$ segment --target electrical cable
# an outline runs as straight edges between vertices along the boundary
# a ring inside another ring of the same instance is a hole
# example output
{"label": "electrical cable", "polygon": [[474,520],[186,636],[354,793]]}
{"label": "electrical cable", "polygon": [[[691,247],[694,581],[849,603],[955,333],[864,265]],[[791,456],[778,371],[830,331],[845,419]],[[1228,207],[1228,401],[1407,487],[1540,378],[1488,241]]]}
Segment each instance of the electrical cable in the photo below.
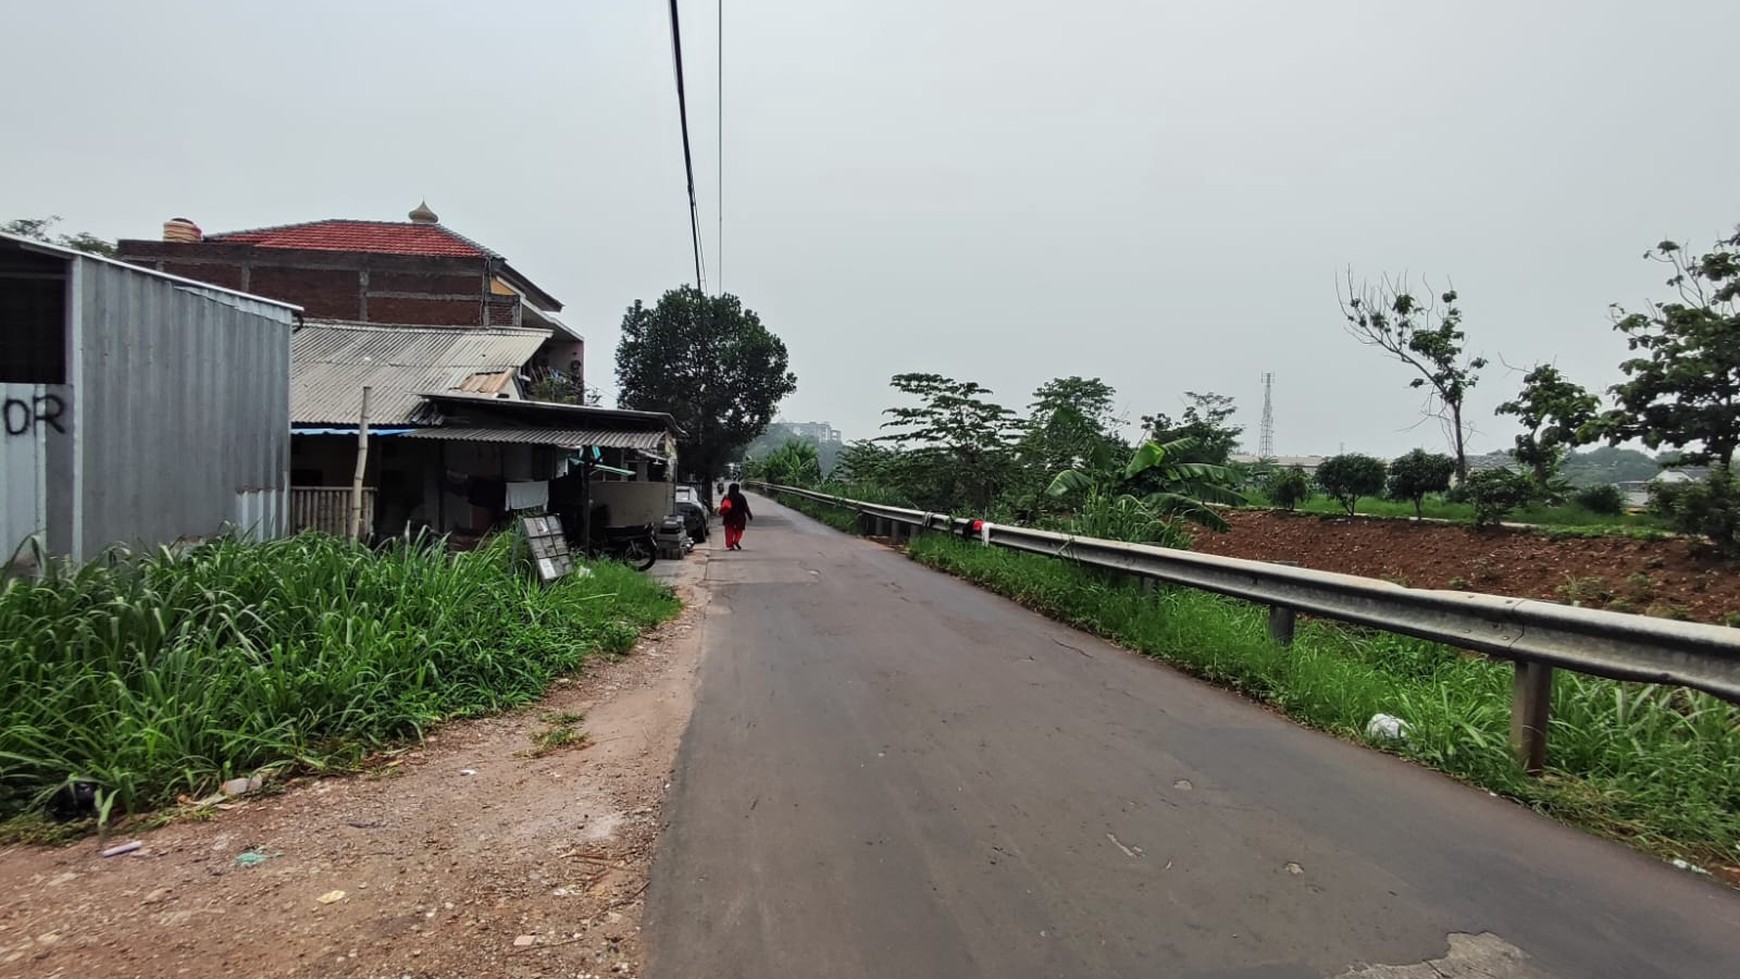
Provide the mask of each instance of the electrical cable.
{"label": "electrical cable", "polygon": [[706,291],[701,239],[695,188],[694,170],[687,116],[683,64],[680,36],[678,0],[669,0],[669,9],[679,111],[689,204],[697,286],[704,296]]}
{"label": "electrical cable", "polygon": [[717,0],[717,192],[717,212],[718,224],[715,260],[715,283],[722,297],[724,295],[723,276],[723,232],[724,220],[723,197],[723,0]]}

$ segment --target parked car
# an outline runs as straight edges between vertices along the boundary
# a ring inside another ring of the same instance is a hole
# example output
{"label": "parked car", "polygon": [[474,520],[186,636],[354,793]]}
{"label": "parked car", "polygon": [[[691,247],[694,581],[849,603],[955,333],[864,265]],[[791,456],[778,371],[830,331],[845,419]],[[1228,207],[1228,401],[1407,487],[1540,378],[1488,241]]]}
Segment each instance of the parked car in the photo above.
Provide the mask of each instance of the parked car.
{"label": "parked car", "polygon": [[697,543],[707,540],[709,535],[709,512],[697,487],[679,484],[676,488],[676,501],[677,515],[683,519],[685,528],[691,540]]}

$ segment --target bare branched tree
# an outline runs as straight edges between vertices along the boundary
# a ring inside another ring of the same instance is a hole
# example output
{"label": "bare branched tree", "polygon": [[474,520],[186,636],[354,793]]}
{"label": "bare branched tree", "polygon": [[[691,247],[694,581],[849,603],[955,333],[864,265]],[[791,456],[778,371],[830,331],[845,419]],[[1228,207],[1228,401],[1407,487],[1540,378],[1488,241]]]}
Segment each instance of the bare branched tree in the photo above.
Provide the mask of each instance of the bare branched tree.
{"label": "bare branched tree", "polygon": [[1367,281],[1356,284],[1349,269],[1344,295],[1338,283],[1337,293],[1347,332],[1360,343],[1378,348],[1413,369],[1419,376],[1412,379],[1409,386],[1426,389],[1427,400],[1422,413],[1443,420],[1459,480],[1467,477],[1466,443],[1474,428],[1464,416],[1465,394],[1477,384],[1479,371],[1488,364],[1484,357],[1466,355],[1461,311],[1453,288],[1435,294],[1427,283],[1424,300],[1415,297],[1405,277],[1394,279],[1386,275],[1375,285]]}

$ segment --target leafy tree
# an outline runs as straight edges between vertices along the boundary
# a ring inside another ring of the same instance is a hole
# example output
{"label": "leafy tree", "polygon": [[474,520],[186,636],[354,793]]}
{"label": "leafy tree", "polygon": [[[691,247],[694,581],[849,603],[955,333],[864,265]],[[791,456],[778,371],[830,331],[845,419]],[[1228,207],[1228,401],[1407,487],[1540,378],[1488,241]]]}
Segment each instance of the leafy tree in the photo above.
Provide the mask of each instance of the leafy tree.
{"label": "leafy tree", "polygon": [[1015,475],[1014,456],[1009,442],[1015,426],[1012,411],[987,399],[992,392],[977,383],[957,380],[933,373],[909,373],[894,376],[890,384],[898,391],[917,400],[916,404],[885,410],[889,420],[882,427],[893,431],[880,440],[904,447],[892,474],[898,487],[918,505],[942,511],[964,507],[983,512]]}
{"label": "leafy tree", "polygon": [[1386,467],[1382,460],[1360,453],[1347,453],[1322,460],[1316,471],[1316,479],[1319,486],[1351,515],[1355,514],[1358,498],[1382,494],[1385,485]]}
{"label": "leafy tree", "polygon": [[1619,365],[1628,379],[1610,389],[1618,405],[1602,418],[1605,434],[1612,444],[1635,439],[1655,450],[1664,444],[1677,448],[1698,447],[1678,457],[1683,464],[1717,463],[1729,467],[1740,440],[1740,234],[1740,230],[1700,257],[1690,257],[1677,242],[1663,241],[1645,255],[1669,266],[1672,272],[1666,283],[1678,292],[1677,301],[1650,303],[1646,311],[1629,313],[1615,305],[1615,329],[1626,336],[1630,350],[1641,354]]}
{"label": "leafy tree", "polygon": [[729,460],[768,426],[781,399],[795,391],[797,378],[789,369],[785,344],[733,295],[709,297],[689,285],[668,291],[652,309],[637,300],[623,316],[616,368],[621,408],[669,412],[685,432],[678,445],[684,468],[707,478],[717,475]]}
{"label": "leafy tree", "polygon": [[1225,466],[1237,448],[1244,428],[1230,423],[1236,409],[1233,398],[1212,392],[1202,393],[1186,391],[1185,396],[1189,403],[1178,421],[1163,413],[1142,417],[1142,423],[1148,439],[1165,445],[1187,439],[1195,446],[1187,451],[1187,461]]}
{"label": "leafy tree", "polygon": [[[1142,515],[1166,526],[1179,519],[1218,531],[1229,529],[1225,520],[1207,504],[1240,505],[1245,499],[1231,488],[1238,476],[1226,467],[1177,460],[1196,448],[1186,439],[1167,444],[1148,441],[1136,450],[1120,471],[1078,466],[1055,474],[1046,494],[1057,499],[1078,501],[1076,532],[1100,537],[1111,526],[1148,526]],[[1141,539],[1177,544],[1175,533],[1157,533]]]}
{"label": "leafy tree", "polygon": [[1269,473],[1264,484],[1264,493],[1271,502],[1289,511],[1310,499],[1312,492],[1311,478],[1302,467],[1294,466],[1283,469],[1277,469]]}
{"label": "leafy tree", "polygon": [[1557,476],[1568,447],[1593,438],[1593,426],[1598,416],[1599,400],[1580,385],[1570,381],[1553,365],[1534,366],[1524,377],[1522,387],[1517,397],[1498,406],[1494,414],[1516,416],[1527,431],[1515,437],[1515,459],[1529,469],[1538,489],[1545,491]]}
{"label": "leafy tree", "polygon": [[1049,471],[1067,467],[1077,459],[1084,458],[1106,443],[1116,441],[1113,430],[1117,423],[1114,410],[1115,390],[1100,379],[1072,376],[1050,380],[1034,392],[1029,417],[1024,423],[1020,451],[1024,463],[1038,465]]}
{"label": "leafy tree", "polygon": [[1449,490],[1455,469],[1455,460],[1446,455],[1426,452],[1422,449],[1415,449],[1393,461],[1389,466],[1388,491],[1391,499],[1411,501],[1415,507],[1417,517],[1423,517],[1423,498],[1429,493],[1439,493]]}
{"label": "leafy tree", "polygon": [[1516,509],[1526,505],[1534,496],[1537,488],[1530,476],[1507,468],[1499,468],[1473,473],[1465,483],[1464,497],[1473,506],[1475,526],[1492,526],[1500,523]]}
{"label": "leafy tree", "polygon": [[1466,394],[1478,383],[1478,372],[1488,364],[1485,358],[1465,356],[1465,337],[1457,294],[1453,289],[1423,301],[1414,297],[1405,280],[1393,281],[1386,276],[1379,284],[1355,288],[1350,273],[1347,298],[1339,298],[1347,332],[1362,344],[1376,347],[1412,368],[1419,375],[1411,380],[1410,387],[1430,389],[1424,412],[1443,421],[1456,463],[1456,475],[1464,480],[1468,475],[1466,441],[1472,427],[1463,419]]}
{"label": "leafy tree", "polygon": [[836,466],[828,473],[832,481],[848,484],[888,486],[892,484],[898,453],[891,447],[874,441],[860,440],[846,445],[841,449]]}
{"label": "leafy tree", "polygon": [[63,219],[57,214],[44,218],[19,218],[0,225],[0,232],[60,246],[92,254],[113,258],[117,252],[115,244],[86,232],[74,234],[51,234],[49,230]]}

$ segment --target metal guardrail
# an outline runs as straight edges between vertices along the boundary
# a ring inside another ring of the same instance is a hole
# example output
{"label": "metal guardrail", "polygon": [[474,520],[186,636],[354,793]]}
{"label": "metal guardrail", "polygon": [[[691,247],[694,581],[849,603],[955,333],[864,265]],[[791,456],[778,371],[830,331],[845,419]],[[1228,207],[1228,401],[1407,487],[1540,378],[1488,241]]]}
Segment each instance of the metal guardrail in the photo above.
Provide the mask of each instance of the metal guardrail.
{"label": "metal guardrail", "polygon": [[1544,758],[1548,695],[1553,667],[1614,679],[1685,686],[1740,704],[1740,629],[1561,605],[1543,601],[1464,592],[1408,588],[1379,580],[1153,546],[1082,537],[868,503],[790,487],[754,483],[762,490],[857,512],[895,537],[925,530],[969,534],[989,545],[1054,557],[1269,605],[1286,625],[1275,632],[1282,642],[1291,637],[1291,612],[1302,612],[1515,660],[1518,672],[1513,701],[1512,739],[1525,766],[1538,772]]}

